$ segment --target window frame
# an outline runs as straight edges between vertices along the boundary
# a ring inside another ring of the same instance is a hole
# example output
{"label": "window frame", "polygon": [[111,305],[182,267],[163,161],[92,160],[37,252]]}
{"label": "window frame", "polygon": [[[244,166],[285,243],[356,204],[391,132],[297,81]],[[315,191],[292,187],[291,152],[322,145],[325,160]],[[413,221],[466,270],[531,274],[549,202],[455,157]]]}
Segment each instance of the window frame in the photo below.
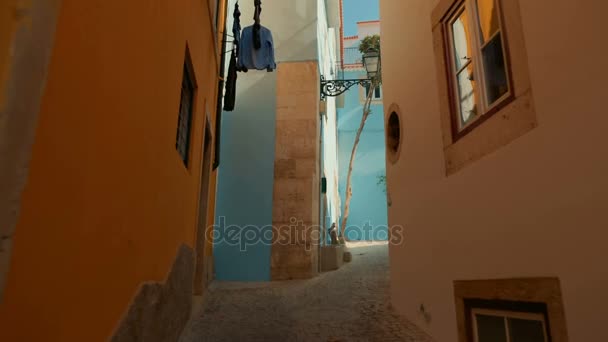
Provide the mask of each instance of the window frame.
{"label": "window frame", "polygon": [[444,156],[445,176],[449,177],[461,171],[485,156],[498,150],[538,127],[529,67],[519,0],[501,1],[502,38],[505,48],[503,53],[508,59],[508,77],[510,84],[511,96],[500,103],[460,132],[455,128],[454,121],[457,117],[454,113],[457,101],[454,96],[450,71],[452,54],[449,50],[449,41],[450,37],[446,22],[465,0],[439,0],[430,14],[436,75],[440,130],[441,128]]}
{"label": "window frame", "polygon": [[[372,101],[382,100],[382,92],[381,85],[379,85],[374,89],[374,93],[372,95]],[[368,83],[363,86],[363,89],[365,97],[366,99],[368,92],[369,94],[369,89],[371,86],[372,85]],[[377,98],[376,93],[376,92],[377,90],[380,95]]]}
{"label": "window frame", "polygon": [[[542,312],[524,310],[518,311],[502,309],[497,304],[498,308],[482,308],[474,306],[469,309],[471,313],[470,320],[472,335],[472,342],[479,342],[478,330],[478,321],[476,317],[478,314],[482,315],[503,318],[506,330],[505,334],[508,342],[517,342],[511,340],[509,333],[509,324],[508,319],[519,319],[533,321],[538,321],[542,323],[544,336],[544,342],[551,342],[548,318],[545,310]],[[524,306],[527,303],[523,303]]]}
{"label": "window frame", "polygon": [[[369,87],[371,87],[371,84],[367,83],[369,84],[361,85],[359,87],[359,101],[362,105],[366,102],[367,96],[369,92]],[[372,95],[372,104],[377,104],[381,102],[383,98],[383,94],[382,90],[381,85],[378,85],[377,89],[379,89],[380,95],[380,97],[376,97],[376,91],[375,89]]]}
{"label": "window frame", "polygon": [[486,309],[496,311],[539,314],[544,317],[547,342],[568,342],[568,334],[560,280],[556,278],[538,277],[540,278],[519,278],[472,280],[460,280],[454,281],[454,288],[455,310],[457,321],[459,342],[474,342],[473,317],[472,310],[477,309]]}
{"label": "window frame", "polygon": [[[457,141],[468,134],[490,117],[512,102],[515,98],[514,94],[507,34],[505,28],[504,13],[502,9],[502,0],[493,0],[496,6],[499,23],[497,31],[483,44],[481,40],[480,19],[478,9],[478,0],[457,0],[441,22],[445,35],[444,40],[446,55],[446,59],[450,97],[450,111],[453,142]],[[505,67],[505,75],[507,79],[508,91],[492,103],[488,103],[486,86],[487,82],[487,77],[484,69],[483,50],[499,33],[501,37],[501,44]],[[461,126],[462,116],[459,104],[458,106],[459,92],[458,75],[466,69],[471,63],[473,67],[473,71],[475,76],[475,85],[474,90],[475,102],[479,107],[479,113],[472,120]],[[455,58],[455,48],[453,40],[453,23],[466,11],[470,29],[471,60],[456,71]]]}
{"label": "window frame", "polygon": [[[182,76],[180,84],[180,95],[178,115],[175,144],[175,148],[186,169],[190,167],[193,130],[194,117],[197,109],[195,108],[198,89],[196,78],[188,46],[186,46],[186,49],[184,61],[182,69]],[[186,83],[190,83],[190,108],[186,126],[187,131],[184,135],[186,140],[185,152],[182,156],[179,145],[180,141],[180,130],[180,123],[184,101],[184,86]]]}

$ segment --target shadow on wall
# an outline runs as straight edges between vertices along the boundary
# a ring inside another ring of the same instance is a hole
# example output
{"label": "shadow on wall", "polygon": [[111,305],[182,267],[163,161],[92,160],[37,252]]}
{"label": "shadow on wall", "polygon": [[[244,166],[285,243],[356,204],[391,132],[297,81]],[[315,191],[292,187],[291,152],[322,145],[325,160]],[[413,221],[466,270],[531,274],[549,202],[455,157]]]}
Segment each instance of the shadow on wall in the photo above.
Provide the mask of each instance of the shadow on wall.
{"label": "shadow on wall", "polygon": [[[221,163],[218,178],[215,234],[222,234],[229,228],[240,233],[246,228],[252,226],[264,236],[271,236],[272,208],[275,143],[276,73],[265,73],[263,77],[244,92],[239,93],[240,85],[259,72],[251,71],[247,73],[239,73],[239,80],[237,84],[237,99],[235,112],[224,112],[222,120]],[[241,251],[240,246],[227,243],[221,238],[213,249],[215,276],[217,280],[234,281],[270,281],[270,244],[261,242],[247,247],[246,251]],[[223,227],[218,226],[223,222]]]}

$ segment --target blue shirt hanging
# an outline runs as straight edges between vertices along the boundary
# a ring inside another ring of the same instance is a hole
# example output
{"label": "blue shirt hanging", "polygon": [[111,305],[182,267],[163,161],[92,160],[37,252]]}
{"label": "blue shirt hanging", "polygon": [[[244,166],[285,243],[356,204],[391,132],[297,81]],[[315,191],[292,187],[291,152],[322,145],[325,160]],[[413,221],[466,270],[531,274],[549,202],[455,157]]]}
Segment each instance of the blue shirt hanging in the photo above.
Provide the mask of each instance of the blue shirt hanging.
{"label": "blue shirt hanging", "polygon": [[244,27],[239,43],[238,56],[238,69],[245,72],[249,69],[264,70],[270,72],[276,69],[276,65],[274,55],[274,45],[271,31],[263,26],[260,26],[259,31],[261,46],[258,50],[254,48],[254,26]]}

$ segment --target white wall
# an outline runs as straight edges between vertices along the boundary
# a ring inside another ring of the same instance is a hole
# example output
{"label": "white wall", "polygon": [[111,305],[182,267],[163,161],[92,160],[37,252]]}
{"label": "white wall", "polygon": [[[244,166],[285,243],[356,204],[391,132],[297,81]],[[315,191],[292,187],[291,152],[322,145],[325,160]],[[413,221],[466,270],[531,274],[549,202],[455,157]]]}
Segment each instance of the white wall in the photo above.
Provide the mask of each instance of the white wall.
{"label": "white wall", "polygon": [[[338,166],[336,124],[336,102],[334,97],[327,97],[325,104],[325,115],[322,120],[323,128],[323,172],[327,180],[327,213],[329,224],[335,222],[337,225],[340,215],[340,197],[338,191]],[[330,27],[332,20],[335,25],[335,19],[330,16],[331,12],[325,10],[328,8],[335,7],[339,0],[318,0],[318,16],[319,20],[318,24],[319,62],[321,74],[328,80],[335,79],[338,73],[337,62],[336,27]]]}
{"label": "white wall", "polygon": [[[405,243],[390,247],[392,296],[395,307],[433,335],[437,341],[456,341],[456,318],[452,286],[454,280],[555,276],[561,279],[570,341],[608,341],[605,319],[608,315],[608,274],[606,265],[608,232],[608,158],[606,153],[608,118],[605,101],[608,75],[606,60],[605,14],[608,10],[608,2],[587,0],[576,1],[552,0],[519,1],[539,127],[451,176],[446,178],[443,153],[430,15],[438,0],[382,0],[381,4],[384,99],[385,109],[395,102],[402,110],[402,151],[397,165],[387,164],[388,184],[392,205],[389,209],[389,224],[405,225]],[[424,323],[418,310],[423,303],[432,316],[431,324]]]}

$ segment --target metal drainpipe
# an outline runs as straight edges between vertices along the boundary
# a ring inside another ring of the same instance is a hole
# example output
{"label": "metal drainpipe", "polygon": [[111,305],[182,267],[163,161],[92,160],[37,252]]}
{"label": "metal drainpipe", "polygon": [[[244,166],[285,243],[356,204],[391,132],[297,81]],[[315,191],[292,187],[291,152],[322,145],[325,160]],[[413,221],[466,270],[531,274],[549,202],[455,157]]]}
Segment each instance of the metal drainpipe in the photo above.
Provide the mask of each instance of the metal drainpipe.
{"label": "metal drainpipe", "polygon": [[228,13],[228,3],[226,2],[225,6],[224,21],[222,39],[220,65],[218,85],[215,127],[214,163],[212,167],[214,171],[219,167],[220,163],[221,126],[221,122],[223,103],[224,77],[224,73],[226,57],[226,52],[227,36],[226,32]]}

